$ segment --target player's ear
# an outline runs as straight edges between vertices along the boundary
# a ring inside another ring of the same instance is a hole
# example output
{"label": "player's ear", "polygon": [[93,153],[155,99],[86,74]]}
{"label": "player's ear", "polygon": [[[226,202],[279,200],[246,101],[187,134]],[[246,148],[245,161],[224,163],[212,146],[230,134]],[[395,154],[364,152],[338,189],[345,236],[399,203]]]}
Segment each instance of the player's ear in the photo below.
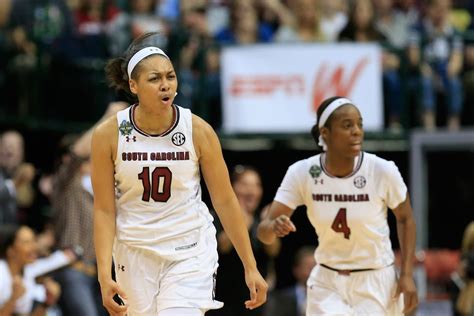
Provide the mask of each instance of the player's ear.
{"label": "player's ear", "polygon": [[329,135],[329,129],[327,127],[324,127],[320,128],[320,134],[323,138],[326,141]]}
{"label": "player's ear", "polygon": [[130,90],[133,94],[137,94],[137,84],[135,80],[131,79],[129,79],[129,84]]}

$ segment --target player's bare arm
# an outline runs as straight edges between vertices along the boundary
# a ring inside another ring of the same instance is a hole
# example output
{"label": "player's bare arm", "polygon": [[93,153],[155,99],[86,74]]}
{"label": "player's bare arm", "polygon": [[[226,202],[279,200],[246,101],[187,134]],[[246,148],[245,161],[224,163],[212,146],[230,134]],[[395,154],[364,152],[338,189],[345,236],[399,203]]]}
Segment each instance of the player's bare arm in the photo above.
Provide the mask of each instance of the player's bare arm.
{"label": "player's bare arm", "polygon": [[251,247],[250,241],[240,206],[231,185],[229,177],[228,170],[223,157],[221,147],[217,135],[209,124],[197,116],[193,116],[193,139],[203,176],[209,191],[212,203],[227,234],[235,248],[244,266],[246,282],[251,292],[251,300],[245,302],[247,308],[253,309],[261,305],[266,301],[267,285],[263,278],[257,270],[256,262]]}
{"label": "player's bare arm", "polygon": [[408,193],[406,200],[393,210],[396,217],[397,225],[397,232],[400,245],[402,260],[399,283],[398,284],[396,296],[403,292],[404,296],[404,307],[405,305],[404,313],[408,313],[416,308],[418,304],[418,299],[415,284],[413,278],[413,259],[415,255],[416,241],[416,226]]}
{"label": "player's bare arm", "polygon": [[259,225],[257,233],[259,240],[266,244],[271,244],[275,242],[276,237],[283,237],[287,235],[292,232],[296,231],[296,228],[290,218],[294,210],[290,208],[284,204],[276,201],[273,201],[268,212],[266,216]]}
{"label": "player's bare arm", "polygon": [[92,136],[92,153],[91,157],[92,171],[92,183],[94,191],[94,239],[98,270],[98,277],[101,288],[103,303],[106,308],[111,315],[125,315],[127,308],[116,303],[113,298],[116,293],[125,298],[125,294],[112,279],[111,275],[112,257],[112,249],[115,232],[115,218],[116,214],[115,205],[114,172],[114,163],[117,145],[117,123],[114,115],[105,121],[96,128]]}

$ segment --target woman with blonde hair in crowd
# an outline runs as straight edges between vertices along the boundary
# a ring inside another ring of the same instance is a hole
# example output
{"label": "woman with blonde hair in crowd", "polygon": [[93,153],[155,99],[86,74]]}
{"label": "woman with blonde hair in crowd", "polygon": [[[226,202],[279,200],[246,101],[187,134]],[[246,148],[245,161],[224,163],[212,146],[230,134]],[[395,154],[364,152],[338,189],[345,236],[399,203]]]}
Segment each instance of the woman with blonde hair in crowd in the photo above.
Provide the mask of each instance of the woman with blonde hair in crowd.
{"label": "woman with blonde hair in crowd", "polygon": [[464,285],[461,289],[455,305],[456,312],[460,315],[474,315],[474,221],[471,221],[469,225],[465,229],[462,242],[462,259],[460,269],[460,274],[464,281]]}

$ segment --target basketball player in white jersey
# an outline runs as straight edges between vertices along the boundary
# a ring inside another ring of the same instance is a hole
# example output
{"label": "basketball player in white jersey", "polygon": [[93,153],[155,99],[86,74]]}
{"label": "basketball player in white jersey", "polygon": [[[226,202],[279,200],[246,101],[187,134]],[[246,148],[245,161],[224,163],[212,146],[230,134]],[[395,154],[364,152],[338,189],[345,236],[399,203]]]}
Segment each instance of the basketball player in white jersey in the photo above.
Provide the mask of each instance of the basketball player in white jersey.
{"label": "basketball player in white jersey", "polygon": [[[177,88],[177,79],[172,63],[162,50],[149,44],[155,34],[147,34],[133,42],[123,57],[112,59],[105,69],[112,86],[135,95],[139,101],[97,127],[94,132],[92,142],[92,178],[94,193],[94,235],[103,304],[111,315],[148,316],[200,316],[210,309],[220,308],[223,304],[214,299],[214,281],[217,265],[216,233],[209,210],[201,200],[200,171],[203,175],[215,209],[244,266],[246,282],[250,291],[250,299],[244,303],[248,309],[253,309],[265,303],[267,285],[257,269],[240,207],[233,191],[218,139],[214,131],[205,121],[173,103]],[[111,277],[112,255],[114,260],[117,283]],[[125,305],[113,299],[117,293]]]}
{"label": "basketball player in white jersey", "polygon": [[[317,112],[318,121],[312,130],[312,135],[323,149],[323,153],[299,161],[290,166],[277,192],[267,217],[259,224],[258,236],[265,243],[271,242],[277,237],[283,237],[297,229],[289,218],[297,206],[306,205],[307,215],[317,234],[319,244],[315,252],[316,265],[307,283],[308,298],[306,315],[401,315],[414,309],[417,304],[417,295],[412,273],[412,266],[415,248],[415,224],[406,185],[394,163],[361,151],[363,138],[362,117],[354,104],[346,98],[332,97],[323,102]],[[396,275],[387,219],[387,208],[392,209],[396,217],[402,257],[400,277]]]}

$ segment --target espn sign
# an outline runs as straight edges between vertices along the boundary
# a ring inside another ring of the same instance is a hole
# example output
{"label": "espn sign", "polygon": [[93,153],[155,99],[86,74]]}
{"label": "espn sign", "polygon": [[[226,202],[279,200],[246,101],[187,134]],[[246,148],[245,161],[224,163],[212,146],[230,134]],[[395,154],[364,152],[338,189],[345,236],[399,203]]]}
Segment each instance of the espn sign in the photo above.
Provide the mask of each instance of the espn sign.
{"label": "espn sign", "polygon": [[378,45],[372,44],[339,43],[341,44],[272,44],[225,48],[221,56],[222,72],[221,82],[223,91],[223,131],[234,133],[256,133],[307,132],[315,122],[317,107],[325,98],[336,95],[345,96],[353,100],[360,109],[364,119],[364,127],[368,130],[378,130],[383,128],[383,118],[381,53]]}

